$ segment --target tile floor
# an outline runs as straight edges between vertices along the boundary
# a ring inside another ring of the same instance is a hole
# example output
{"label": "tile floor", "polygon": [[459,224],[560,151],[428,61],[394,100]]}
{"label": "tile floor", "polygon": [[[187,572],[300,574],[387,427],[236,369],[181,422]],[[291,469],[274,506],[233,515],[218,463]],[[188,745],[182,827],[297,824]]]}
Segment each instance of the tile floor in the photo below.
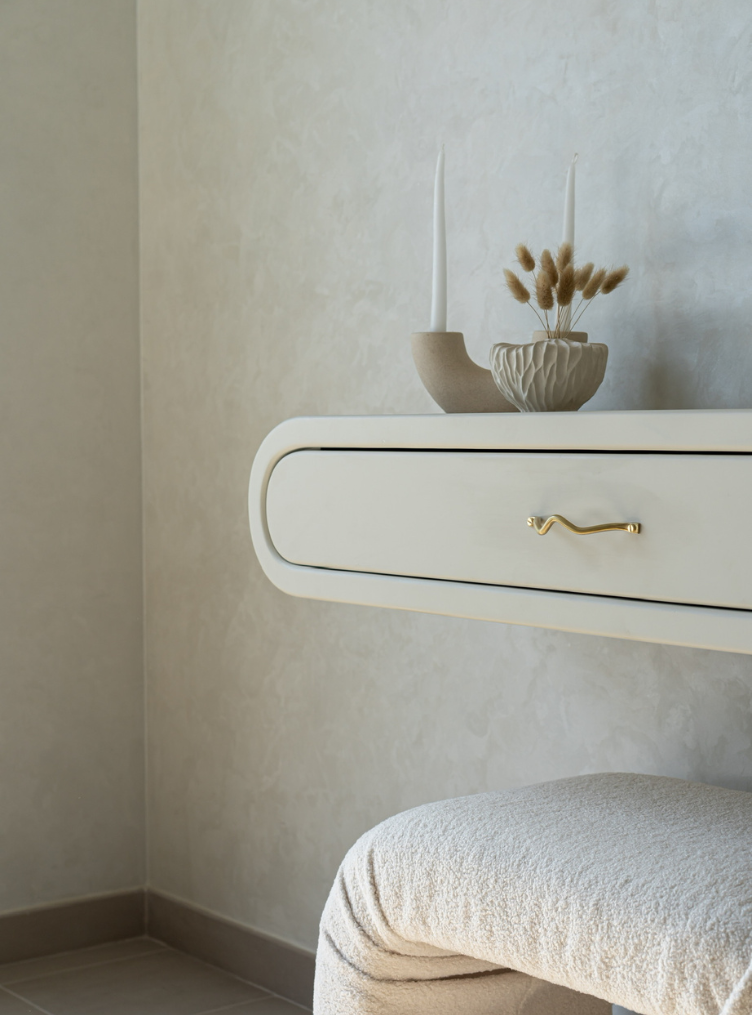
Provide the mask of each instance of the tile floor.
{"label": "tile floor", "polygon": [[307,1010],[268,992],[145,937],[122,942],[0,966],[0,1015],[114,1015],[206,1015],[210,1012],[225,1015],[300,1015]]}

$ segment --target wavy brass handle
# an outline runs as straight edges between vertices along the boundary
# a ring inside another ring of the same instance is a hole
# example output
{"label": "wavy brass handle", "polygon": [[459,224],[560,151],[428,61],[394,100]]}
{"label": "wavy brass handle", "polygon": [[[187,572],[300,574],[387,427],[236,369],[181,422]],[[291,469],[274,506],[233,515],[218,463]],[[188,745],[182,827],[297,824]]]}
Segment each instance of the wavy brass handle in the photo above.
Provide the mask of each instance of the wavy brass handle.
{"label": "wavy brass handle", "polygon": [[625,531],[632,534],[638,534],[641,530],[640,523],[627,522],[623,523],[609,523],[591,526],[579,527],[560,515],[556,514],[544,519],[533,515],[527,519],[528,526],[533,527],[539,535],[545,535],[556,521],[575,534],[584,535],[608,531]]}

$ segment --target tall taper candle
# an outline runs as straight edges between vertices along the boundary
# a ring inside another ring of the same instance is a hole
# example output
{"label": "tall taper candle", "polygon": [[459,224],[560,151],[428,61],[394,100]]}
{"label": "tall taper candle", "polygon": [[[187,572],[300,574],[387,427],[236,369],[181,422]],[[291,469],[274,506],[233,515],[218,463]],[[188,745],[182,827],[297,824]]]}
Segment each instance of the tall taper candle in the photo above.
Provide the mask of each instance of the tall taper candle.
{"label": "tall taper candle", "polygon": [[[576,152],[568,170],[565,193],[563,232],[562,242],[571,244],[574,248],[575,210],[575,168],[578,157]],[[561,331],[566,332],[570,330],[571,322],[571,306],[560,308],[559,325]]]}
{"label": "tall taper candle", "polygon": [[434,194],[434,215],[432,295],[430,332],[447,332],[447,285],[446,238],[444,195],[444,147],[442,146],[437,161]]}

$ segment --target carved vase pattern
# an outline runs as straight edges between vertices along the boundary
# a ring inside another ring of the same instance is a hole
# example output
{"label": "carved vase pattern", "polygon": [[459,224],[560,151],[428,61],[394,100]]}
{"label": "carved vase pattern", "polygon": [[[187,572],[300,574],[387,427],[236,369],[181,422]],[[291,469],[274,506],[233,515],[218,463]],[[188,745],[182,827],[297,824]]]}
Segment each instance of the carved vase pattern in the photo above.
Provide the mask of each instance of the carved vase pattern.
{"label": "carved vase pattern", "polygon": [[605,376],[609,348],[604,344],[558,339],[550,339],[520,345],[501,343],[493,345],[490,356],[491,370],[497,386],[506,399],[523,412],[544,411],[575,411],[593,397]]}

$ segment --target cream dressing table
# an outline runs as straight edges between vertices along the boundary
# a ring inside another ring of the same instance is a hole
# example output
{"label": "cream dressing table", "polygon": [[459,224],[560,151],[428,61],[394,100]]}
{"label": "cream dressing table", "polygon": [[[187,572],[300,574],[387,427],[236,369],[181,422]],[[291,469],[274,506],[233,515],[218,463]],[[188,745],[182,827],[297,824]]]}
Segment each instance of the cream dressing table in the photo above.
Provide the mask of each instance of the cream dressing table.
{"label": "cream dressing table", "polygon": [[752,654],[752,530],[748,513],[752,496],[752,411],[652,411],[298,418],[279,425],[263,441],[253,465],[249,490],[250,532],[263,569],[275,586],[293,595]]}

